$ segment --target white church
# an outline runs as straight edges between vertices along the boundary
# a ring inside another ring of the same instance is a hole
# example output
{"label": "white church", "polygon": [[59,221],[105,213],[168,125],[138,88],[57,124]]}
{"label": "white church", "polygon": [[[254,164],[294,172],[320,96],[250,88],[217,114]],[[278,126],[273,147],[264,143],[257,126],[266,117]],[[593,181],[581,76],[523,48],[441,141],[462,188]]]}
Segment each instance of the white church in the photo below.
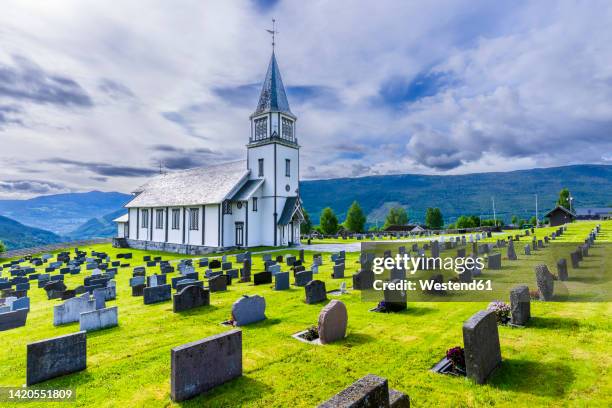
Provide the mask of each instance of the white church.
{"label": "white church", "polygon": [[250,137],[247,145],[246,160],[162,174],[153,178],[133,192],[134,198],[124,206],[129,210],[127,214],[115,220],[118,226],[118,237],[113,242],[117,246],[195,254],[211,252],[222,248],[266,246],[283,246],[300,244],[300,225],[303,220],[299,190],[299,147],[296,135],[296,116],[291,112],[276,59],[273,51],[255,112],[250,117]]}

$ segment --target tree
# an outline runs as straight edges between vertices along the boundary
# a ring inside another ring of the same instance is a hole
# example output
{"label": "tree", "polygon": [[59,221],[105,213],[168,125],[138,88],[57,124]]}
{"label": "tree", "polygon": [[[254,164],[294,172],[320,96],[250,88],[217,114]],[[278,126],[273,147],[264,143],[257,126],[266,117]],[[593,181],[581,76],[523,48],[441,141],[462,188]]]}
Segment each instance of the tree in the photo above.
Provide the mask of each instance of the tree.
{"label": "tree", "polygon": [[479,223],[477,224],[473,217],[474,216],[461,216],[457,219],[456,224],[456,228],[460,229],[469,228],[473,228],[477,227]]}
{"label": "tree", "polygon": [[430,229],[440,229],[444,224],[443,217],[441,212],[439,208],[431,208],[431,207],[426,210],[425,220],[426,226]]}
{"label": "tree", "polygon": [[338,229],[338,220],[333,210],[329,207],[325,207],[322,211],[320,218],[320,224],[321,230],[324,234],[328,235],[332,235],[336,233]]}
{"label": "tree", "polygon": [[1,240],[0,243],[0,253],[2,253],[6,251],[6,248],[3,242]]}
{"label": "tree", "polygon": [[516,226],[517,225],[519,221],[518,220],[518,216],[514,215],[511,218],[511,223]]}
{"label": "tree", "polygon": [[568,189],[567,188],[563,188],[560,192],[559,194],[559,198],[557,202],[557,205],[559,205],[569,210],[571,205],[570,200],[570,193]]}
{"label": "tree", "polygon": [[394,207],[390,208],[386,217],[385,223],[383,229],[388,227],[392,225],[406,225],[409,220],[407,211],[403,207],[397,206],[399,207]]}
{"label": "tree", "polygon": [[535,216],[532,216],[529,221],[530,224],[534,226],[538,225],[537,224],[537,220]]}
{"label": "tree", "polygon": [[313,229],[312,222],[308,213],[305,208],[302,208],[302,210],[304,218],[304,222],[300,225],[300,230],[302,234],[309,234],[311,233]]}
{"label": "tree", "polygon": [[366,218],[360,206],[356,200],[351,205],[348,210],[346,219],[344,223],[345,228],[349,231],[359,233],[364,232],[366,220]]}

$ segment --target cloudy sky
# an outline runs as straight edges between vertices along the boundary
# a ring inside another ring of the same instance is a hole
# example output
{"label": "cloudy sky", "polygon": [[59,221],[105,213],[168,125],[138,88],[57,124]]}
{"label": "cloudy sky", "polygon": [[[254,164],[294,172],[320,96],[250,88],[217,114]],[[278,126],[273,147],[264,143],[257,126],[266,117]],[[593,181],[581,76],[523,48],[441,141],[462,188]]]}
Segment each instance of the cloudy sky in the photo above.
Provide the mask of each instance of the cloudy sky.
{"label": "cloudy sky", "polygon": [[298,116],[298,136],[302,147],[302,179],[397,173],[453,174],[587,163],[612,164],[612,1],[532,1],[528,2],[458,1],[197,1],[46,1],[3,0],[0,16],[0,198],[19,198],[63,192],[96,190],[129,192],[159,170],[160,161],[168,171],[244,158],[249,131],[248,117],[255,107],[271,50],[267,29],[273,16],[278,20],[277,56],[293,112]]}

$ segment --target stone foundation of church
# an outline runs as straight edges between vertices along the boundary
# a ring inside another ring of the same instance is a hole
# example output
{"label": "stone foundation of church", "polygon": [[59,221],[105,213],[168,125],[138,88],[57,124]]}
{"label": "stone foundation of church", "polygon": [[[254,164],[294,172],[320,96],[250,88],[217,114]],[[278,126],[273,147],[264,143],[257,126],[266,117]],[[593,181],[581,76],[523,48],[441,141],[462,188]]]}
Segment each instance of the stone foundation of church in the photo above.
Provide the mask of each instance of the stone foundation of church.
{"label": "stone foundation of church", "polygon": [[[197,245],[181,244],[161,242],[157,242],[129,239],[124,239],[122,240],[124,247],[126,243],[128,248],[157,251],[176,253],[188,255],[204,255],[229,250],[229,247],[212,247]],[[113,247],[120,248],[121,246],[118,238],[113,238]]]}

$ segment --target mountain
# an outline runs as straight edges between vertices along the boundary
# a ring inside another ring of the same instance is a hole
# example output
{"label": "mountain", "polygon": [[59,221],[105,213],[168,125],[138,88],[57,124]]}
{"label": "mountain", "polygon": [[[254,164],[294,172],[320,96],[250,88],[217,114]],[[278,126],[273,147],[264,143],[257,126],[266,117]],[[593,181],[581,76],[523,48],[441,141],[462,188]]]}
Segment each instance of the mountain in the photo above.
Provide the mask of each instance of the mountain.
{"label": "mountain", "polygon": [[42,196],[26,200],[0,200],[0,214],[30,226],[47,230],[60,235],[68,234],[93,218],[102,217],[120,209],[130,199],[131,195],[115,192],[108,192],[92,191],[84,193],[72,193]]}
{"label": "mountain", "polygon": [[0,215],[0,239],[5,245],[7,250],[37,246],[64,241],[61,237],[51,232],[36,228],[29,227],[9,218]]}
{"label": "mountain", "polygon": [[509,222],[513,214],[527,219],[535,214],[535,195],[538,195],[539,217],[555,205],[560,189],[568,187],[574,199],[574,208],[585,207],[603,207],[612,206],[612,166],[598,165],[574,165],[570,166],[504,172],[433,176],[413,174],[392,175],[305,181],[300,183],[300,193],[306,209],[309,213],[314,224],[318,224],[319,216],[322,209],[329,206],[335,211],[341,222],[345,220],[346,212],[353,200],[357,200],[368,217],[368,222],[383,224],[388,207],[395,205],[404,206],[408,211],[411,221],[423,222],[426,207],[440,207],[446,222],[451,222],[461,215],[480,215],[493,218],[492,201],[494,197],[497,217]]}
{"label": "mountain", "polygon": [[123,208],[101,217],[92,218],[67,235],[71,240],[77,240],[93,238],[104,238],[117,236],[117,224],[112,221],[127,212],[127,210]]}

